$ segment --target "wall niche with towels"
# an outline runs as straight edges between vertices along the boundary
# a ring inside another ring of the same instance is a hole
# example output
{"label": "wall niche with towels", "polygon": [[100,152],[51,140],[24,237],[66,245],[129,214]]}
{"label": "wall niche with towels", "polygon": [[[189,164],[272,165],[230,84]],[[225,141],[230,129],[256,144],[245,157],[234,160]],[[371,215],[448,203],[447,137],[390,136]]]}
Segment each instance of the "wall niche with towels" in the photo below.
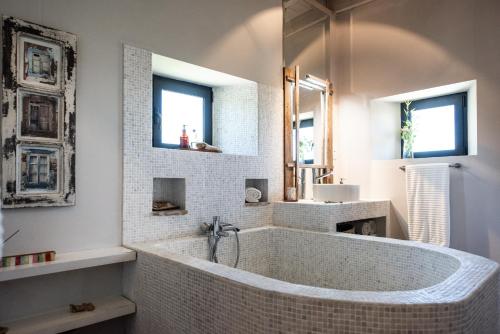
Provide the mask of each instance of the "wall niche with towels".
{"label": "wall niche with towels", "polygon": [[264,206],[269,204],[268,197],[268,179],[245,179],[245,206]]}
{"label": "wall niche with towels", "polygon": [[186,209],[186,193],[185,178],[153,178],[153,191],[152,214],[156,216],[163,216],[184,215],[188,213]]}

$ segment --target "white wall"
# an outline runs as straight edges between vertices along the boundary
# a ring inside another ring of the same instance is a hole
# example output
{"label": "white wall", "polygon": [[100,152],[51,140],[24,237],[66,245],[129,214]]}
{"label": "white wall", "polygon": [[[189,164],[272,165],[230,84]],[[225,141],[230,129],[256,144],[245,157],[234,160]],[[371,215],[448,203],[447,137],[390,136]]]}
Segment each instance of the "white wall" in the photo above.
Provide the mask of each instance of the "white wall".
{"label": "white wall", "polygon": [[0,13],[10,15],[77,34],[78,38],[77,107],[77,203],[75,207],[60,208],[3,210],[6,234],[21,228],[21,233],[6,245],[6,252],[10,254],[52,249],[60,252],[64,251],[116,245],[121,243],[122,151],[122,43],[127,42],[171,57],[218,70],[255,81],[280,86],[282,57],[281,49],[282,19],[281,0],[248,1],[244,0],[192,0],[188,1],[170,0],[84,0],[1,0]]}
{"label": "white wall", "polygon": [[499,94],[500,88],[500,21],[497,16],[500,11],[500,2],[496,0],[440,0],[379,0],[337,16],[334,32],[335,65],[334,76],[338,91],[337,105],[340,136],[337,146],[337,175],[347,177],[350,183],[361,183],[363,194],[372,197],[385,197],[391,199],[393,206],[393,214],[405,230],[407,214],[404,175],[397,167],[408,162],[399,160],[371,161],[369,129],[369,101],[375,98],[470,80],[477,79],[477,100],[478,156],[420,159],[418,163],[433,161],[461,162],[465,168],[451,171],[451,204],[452,208],[451,246],[500,261],[500,130]]}
{"label": "white wall", "polygon": [[400,136],[401,122],[401,114],[400,103],[372,100],[369,105],[370,111],[370,129],[371,151],[371,158],[374,160],[383,160],[396,159],[401,156],[401,140]]}

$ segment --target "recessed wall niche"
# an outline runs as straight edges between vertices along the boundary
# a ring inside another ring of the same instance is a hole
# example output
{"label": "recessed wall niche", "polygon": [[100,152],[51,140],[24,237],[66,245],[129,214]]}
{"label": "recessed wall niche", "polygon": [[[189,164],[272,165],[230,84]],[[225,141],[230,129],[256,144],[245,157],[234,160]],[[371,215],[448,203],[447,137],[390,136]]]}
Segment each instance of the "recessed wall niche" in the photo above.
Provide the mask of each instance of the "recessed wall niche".
{"label": "recessed wall niche", "polygon": [[[175,59],[156,54],[152,54],[153,85],[152,89],[153,101],[153,147],[176,149],[180,148],[194,152],[214,152],[226,154],[254,156],[258,156],[258,124],[259,120],[258,99],[258,86],[256,82]],[[185,111],[186,105],[190,105],[191,110],[188,117]],[[181,135],[183,139],[182,146],[180,140]]]}
{"label": "recessed wall niche", "polygon": [[[402,154],[401,131],[401,104],[406,101],[418,102],[422,100],[452,95],[453,94],[466,93],[465,113],[466,117],[464,122],[466,131],[464,139],[467,145],[467,151],[466,155],[477,155],[477,97],[476,80],[472,80],[463,82],[389,96],[378,98],[371,100],[369,106],[370,118],[370,129],[371,155],[373,160],[388,160],[401,159]],[[456,154],[447,154],[447,156],[452,156]]]}
{"label": "recessed wall niche", "polygon": [[[268,199],[268,179],[245,179],[245,206],[261,206],[269,204]],[[258,200],[258,202],[251,202],[247,200],[246,192],[248,188],[254,188],[259,190],[261,194],[261,196]]]}
{"label": "recessed wall niche", "polygon": [[185,183],[185,178],[153,178],[153,191],[152,214],[156,216],[161,216],[182,215],[187,214],[185,203],[186,194]]}
{"label": "recessed wall niche", "polygon": [[363,235],[368,235],[382,237],[386,237],[386,232],[387,226],[386,217],[379,217],[375,218],[365,219],[360,220],[338,223],[336,227],[337,232],[349,233]]}

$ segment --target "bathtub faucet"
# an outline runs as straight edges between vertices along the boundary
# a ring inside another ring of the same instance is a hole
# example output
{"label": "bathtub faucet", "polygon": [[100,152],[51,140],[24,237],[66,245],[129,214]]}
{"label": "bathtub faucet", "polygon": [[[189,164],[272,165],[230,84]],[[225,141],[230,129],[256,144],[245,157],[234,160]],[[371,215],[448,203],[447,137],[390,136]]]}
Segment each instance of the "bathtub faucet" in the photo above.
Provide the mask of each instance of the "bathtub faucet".
{"label": "bathtub faucet", "polygon": [[221,222],[220,216],[214,216],[212,222],[212,224],[202,223],[201,228],[204,233],[208,233],[211,237],[215,239],[219,239],[221,237],[225,237],[229,236],[228,230],[229,231],[238,232],[241,230],[240,229],[231,224]]}
{"label": "bathtub faucet", "polygon": [[234,266],[235,268],[238,265],[240,249],[239,251],[239,242],[238,233],[240,230],[239,228],[231,224],[221,222],[220,217],[218,216],[214,216],[211,224],[205,223],[202,224],[201,227],[202,232],[208,235],[209,248],[209,260],[213,262],[218,263],[217,252],[217,247],[219,242],[222,237],[229,237],[229,231],[234,232],[237,244],[237,253],[236,262]]}

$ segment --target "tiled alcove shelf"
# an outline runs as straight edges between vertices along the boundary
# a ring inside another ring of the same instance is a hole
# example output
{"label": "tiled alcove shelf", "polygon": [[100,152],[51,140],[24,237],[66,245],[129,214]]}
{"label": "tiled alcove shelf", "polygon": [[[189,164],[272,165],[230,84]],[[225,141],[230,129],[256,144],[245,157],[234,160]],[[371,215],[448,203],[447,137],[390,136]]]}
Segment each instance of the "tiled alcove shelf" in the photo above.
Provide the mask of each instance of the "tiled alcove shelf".
{"label": "tiled alcove shelf", "polygon": [[247,187],[251,187],[255,188],[261,191],[262,195],[262,196],[259,201],[254,203],[245,201],[245,207],[265,206],[269,204],[268,197],[268,179],[245,179],[245,191]]}
{"label": "tiled alcove shelf", "polygon": [[363,234],[362,231],[363,225],[366,223],[373,223],[372,227],[374,228],[373,234],[369,235],[381,237],[386,237],[386,217],[378,217],[374,218],[364,219],[338,223],[336,225],[336,232],[343,232],[342,229],[350,226],[354,228],[354,234]]}
{"label": "tiled alcove shelf", "polygon": [[[153,178],[153,192],[152,215],[157,216],[163,216],[184,215],[188,213],[185,204],[186,192],[185,183],[186,183],[184,178]],[[176,209],[163,210],[159,211],[153,210],[153,203],[158,202],[168,202],[176,206]]]}

